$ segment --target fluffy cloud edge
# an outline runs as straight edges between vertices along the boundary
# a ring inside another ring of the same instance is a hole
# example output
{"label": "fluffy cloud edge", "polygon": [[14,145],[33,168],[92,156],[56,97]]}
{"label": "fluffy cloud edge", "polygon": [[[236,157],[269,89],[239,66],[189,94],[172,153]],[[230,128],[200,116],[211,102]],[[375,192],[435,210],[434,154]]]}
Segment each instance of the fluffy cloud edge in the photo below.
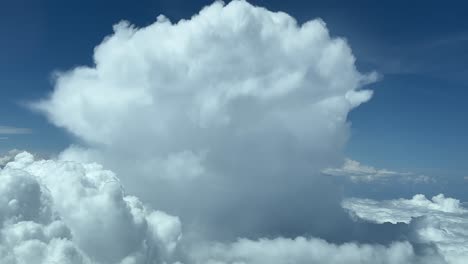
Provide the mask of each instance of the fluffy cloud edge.
{"label": "fluffy cloud edge", "polygon": [[378,201],[368,199],[354,198],[350,198],[343,201],[342,205],[354,218],[377,223],[382,223],[389,222],[395,224],[401,222],[409,224],[412,231],[412,241],[416,243],[433,244],[448,263],[460,264],[465,263],[468,258],[468,223],[468,209],[464,207],[460,201],[440,194],[428,199],[423,194],[418,194],[409,199],[401,199]]}
{"label": "fluffy cloud edge", "polygon": [[0,170],[0,225],[0,259],[2,263],[84,263],[147,263],[146,261],[159,261],[170,260],[181,237],[181,224],[178,218],[159,211],[155,211],[140,202],[138,198],[125,194],[117,178],[112,172],[103,170],[101,165],[51,160],[35,160],[33,156],[25,151],[17,155]]}
{"label": "fluffy cloud edge", "polygon": [[[4,263],[13,264],[31,261],[39,263],[101,264],[111,262],[124,264],[157,263],[216,264],[227,263],[272,264],[290,262],[299,264],[313,261],[340,264],[364,264],[377,262],[386,264],[409,263],[444,263],[436,251],[417,253],[411,243],[402,241],[387,245],[350,243],[334,244],[318,238],[297,237],[293,239],[281,237],[255,240],[239,239],[235,242],[198,241],[184,242],[181,231],[181,222],[177,217],[147,208],[134,196],[125,195],[117,177],[97,164],[84,164],[54,160],[35,160],[31,154],[22,151],[0,171],[0,198],[1,234],[0,258]],[[444,211],[454,211],[458,208],[447,205],[443,197],[439,199]],[[117,249],[127,253],[116,255],[111,252]],[[93,247],[98,247],[99,253],[85,243],[91,243]],[[102,234],[100,238],[94,236],[93,231]],[[88,239],[99,239],[96,244]]]}

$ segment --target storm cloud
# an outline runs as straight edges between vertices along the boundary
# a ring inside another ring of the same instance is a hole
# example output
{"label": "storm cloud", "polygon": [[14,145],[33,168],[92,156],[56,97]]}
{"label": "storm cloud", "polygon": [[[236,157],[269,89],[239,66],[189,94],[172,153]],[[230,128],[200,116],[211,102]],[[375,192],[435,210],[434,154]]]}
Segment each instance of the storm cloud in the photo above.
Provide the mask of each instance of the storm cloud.
{"label": "storm cloud", "polygon": [[154,206],[181,217],[189,225],[194,225],[206,235],[230,240],[239,236],[321,234],[331,234],[333,229],[343,225],[345,215],[339,206],[340,192],[326,179],[320,176],[320,169],[338,164],[349,133],[347,115],[353,108],[370,99],[372,92],[360,88],[365,84],[376,80],[376,74],[361,74],[356,69],[350,47],[343,38],[331,37],[324,22],[318,18],[299,25],[291,16],[281,12],[271,12],[243,1],[234,1],[226,5],[215,2],[190,19],[173,23],[161,15],[155,23],[143,28],[137,28],[128,22],[122,22],[114,26],[114,32],[95,48],[94,67],[78,67],[57,76],[54,92],[46,99],[36,104],[36,108],[46,114],[51,122],[66,129],[83,140],[84,144],[70,148],[62,154],[62,159],[99,162],[118,173],[128,190]]}
{"label": "storm cloud", "polygon": [[288,14],[254,6],[244,1],[232,1],[228,4],[216,2],[204,8],[191,18],[173,22],[161,14],[153,24],[139,28],[126,21],[115,24],[113,33],[95,47],[92,66],[79,66],[55,75],[54,90],[48,97],[32,104],[32,108],[45,115],[50,122],[74,135],[78,143],[64,150],[56,159],[36,160],[31,154],[24,152],[3,161],[1,188],[2,245],[0,255],[6,263],[23,263],[35,258],[42,262],[114,264],[175,263],[324,263],[446,263],[447,259],[430,242],[413,240],[413,222],[385,223],[360,219],[342,208],[342,189],[322,172],[327,168],[338,168],[345,160],[343,150],[349,137],[350,124],[347,120],[350,111],[371,99],[373,93],[364,86],[377,80],[377,73],[359,73],[351,48],[345,39],[330,34],[324,21],[316,19],[300,24]]}

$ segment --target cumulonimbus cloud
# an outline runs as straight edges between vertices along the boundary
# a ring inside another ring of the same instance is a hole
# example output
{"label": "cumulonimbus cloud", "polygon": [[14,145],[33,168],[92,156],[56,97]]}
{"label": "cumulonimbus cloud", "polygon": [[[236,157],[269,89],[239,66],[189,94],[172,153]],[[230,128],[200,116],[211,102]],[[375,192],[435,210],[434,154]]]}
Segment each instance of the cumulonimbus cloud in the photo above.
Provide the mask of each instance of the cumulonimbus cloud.
{"label": "cumulonimbus cloud", "polygon": [[[57,211],[70,235],[59,239],[70,241],[76,256],[100,263],[147,263],[141,261],[197,263],[271,263],[275,255],[280,264],[290,258],[294,263],[323,262],[333,257],[335,263],[373,263],[426,262],[409,242],[396,242],[386,246],[348,242],[355,238],[352,222],[342,208],[340,190],[320,171],[339,165],[343,158],[342,151],[349,135],[348,112],[371,98],[372,92],[362,86],[376,80],[376,74],[362,74],[356,69],[355,59],[347,42],[342,38],[330,36],[325,23],[318,18],[299,25],[290,15],[253,6],[244,1],[232,1],[226,5],[217,1],[189,19],[174,23],[162,15],[151,25],[141,28],[122,22],[114,26],[114,32],[94,49],[94,65],[77,67],[57,75],[53,94],[32,106],[47,116],[51,122],[77,136],[83,144],[67,148],[56,161],[34,161],[25,153],[7,167],[8,174],[17,166],[49,189],[53,211]],[[177,247],[181,232],[180,222],[184,223],[183,248]],[[435,263],[441,263],[436,253],[425,253]],[[120,178],[96,165],[95,161],[116,172]],[[120,184],[139,199],[126,195]],[[13,242],[6,251],[17,246]],[[350,243],[337,245],[337,241]],[[163,211],[154,212],[150,207]]]}
{"label": "cumulonimbus cloud", "polygon": [[320,175],[320,169],[338,164],[341,158],[341,151],[348,137],[347,113],[370,98],[372,92],[362,89],[363,85],[376,80],[376,74],[359,74],[349,45],[343,38],[331,37],[324,22],[318,18],[299,25],[290,15],[253,6],[244,1],[233,1],[226,5],[217,1],[189,19],[173,23],[161,15],[156,22],[144,28],[137,28],[124,21],[114,26],[114,32],[95,48],[93,67],[78,67],[58,75],[52,96],[34,105],[58,126],[63,127],[83,140],[84,146],[73,147],[63,153],[62,159],[100,162],[120,174],[128,190],[155,206],[176,215],[212,235],[234,238],[238,235],[267,235],[273,232],[298,235],[307,232],[327,232],[335,228],[327,218],[341,216],[339,191]]}

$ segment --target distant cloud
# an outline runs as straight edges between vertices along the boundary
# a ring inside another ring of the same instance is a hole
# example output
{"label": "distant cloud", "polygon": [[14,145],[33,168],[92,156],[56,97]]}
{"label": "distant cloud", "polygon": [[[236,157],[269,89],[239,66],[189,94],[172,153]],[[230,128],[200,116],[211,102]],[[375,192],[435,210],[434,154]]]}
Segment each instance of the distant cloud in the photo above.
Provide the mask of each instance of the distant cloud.
{"label": "distant cloud", "polygon": [[447,264],[435,256],[417,256],[414,251],[413,247],[409,242],[403,241],[394,242],[387,246],[372,244],[347,243],[340,245],[333,244],[321,239],[315,238],[308,239],[303,237],[298,237],[294,239],[283,238],[254,240],[242,239],[230,244],[217,243],[210,246],[198,248],[194,253],[194,263],[225,264],[245,263],[248,264],[281,264],[288,263],[299,264],[322,263],[345,264],[399,264],[403,263],[426,264]]}
{"label": "distant cloud", "polygon": [[398,172],[385,169],[377,169],[371,166],[364,165],[357,161],[347,158],[341,168],[327,168],[321,171],[323,174],[331,176],[343,177],[347,178],[356,183],[361,182],[382,182],[387,181],[391,179],[396,179],[403,182],[426,183],[432,182],[435,180],[430,177],[423,175],[419,175],[409,172]]}
{"label": "distant cloud", "polygon": [[32,130],[29,128],[24,128],[8,126],[0,126],[0,135],[5,135],[22,134],[28,134],[32,133]]}
{"label": "distant cloud", "polygon": [[341,205],[346,209],[354,216],[361,219],[377,223],[382,223],[389,222],[395,224],[401,222],[410,224],[414,237],[411,239],[417,243],[435,244],[448,263],[460,264],[465,263],[468,258],[468,210],[464,208],[459,200],[446,197],[442,194],[435,196],[430,200],[420,193],[411,199],[400,199],[384,201],[378,201],[367,199],[350,198],[345,200]]}

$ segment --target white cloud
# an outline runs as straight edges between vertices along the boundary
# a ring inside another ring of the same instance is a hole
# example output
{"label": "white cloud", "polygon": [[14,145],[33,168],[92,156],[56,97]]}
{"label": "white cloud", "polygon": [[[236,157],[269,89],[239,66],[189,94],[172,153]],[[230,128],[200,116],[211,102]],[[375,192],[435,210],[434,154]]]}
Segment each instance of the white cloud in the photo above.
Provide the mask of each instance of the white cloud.
{"label": "white cloud", "polygon": [[[268,233],[284,227],[282,232],[301,233],[307,231],[325,233],[339,223],[327,220],[340,214],[339,190],[319,176],[321,168],[336,165],[341,158],[342,149],[348,137],[347,113],[371,98],[371,91],[361,89],[363,85],[377,79],[375,74],[364,75],[357,71],[351,50],[344,39],[331,37],[323,20],[315,19],[300,25],[289,15],[253,6],[243,1],[233,1],[224,6],[221,2],[215,2],[190,19],[173,23],[161,15],[154,24],[139,29],[125,22],[114,25],[115,32],[94,49],[94,67],[78,67],[57,75],[54,91],[48,99],[34,105],[56,125],[66,129],[84,141],[86,147],[73,147],[62,154],[62,159],[97,161],[117,172],[130,192],[157,207],[177,215],[213,235],[220,236],[230,232],[233,238],[240,234]],[[302,220],[295,217],[297,210],[302,212]],[[237,221],[239,210],[245,218]]]}
{"label": "white cloud", "polygon": [[50,160],[35,161],[31,154],[24,152],[19,154],[0,171],[0,263],[92,263],[148,263],[147,261],[169,261],[181,236],[181,224],[178,218],[159,211],[154,211],[142,204],[136,197],[125,195],[119,182],[112,172],[104,170],[97,164],[82,164],[74,162],[62,162]]}
{"label": "white cloud", "polygon": [[435,252],[417,253],[409,242],[394,242],[387,246],[372,244],[361,244],[355,243],[333,244],[321,239],[298,237],[294,239],[283,238],[251,240],[247,239],[240,239],[232,243],[189,239],[184,242],[181,231],[181,224],[178,218],[159,211],[153,211],[141,203],[136,197],[125,195],[118,179],[112,172],[105,170],[98,164],[85,164],[52,160],[36,160],[27,152],[20,153],[0,171],[0,262],[7,264],[35,263],[42,264],[56,263],[95,264],[183,263],[189,264],[226,263],[247,263],[251,264],[276,263],[344,263],[349,264],[382,263],[386,264],[399,263],[443,263]]}
{"label": "white cloud", "polygon": [[428,244],[434,243],[448,262],[449,263],[459,264],[466,263],[468,256],[468,210],[461,206],[460,201],[452,198],[447,198],[440,194],[429,200],[423,195],[419,194],[408,200],[402,199],[383,201],[376,201],[368,199],[360,199],[354,198],[343,201],[343,207],[350,211],[350,213],[356,217],[369,221],[380,223],[388,222],[395,223],[399,222],[410,223],[410,227],[413,229],[415,242]]}
{"label": "white cloud", "polygon": [[2,155],[4,156],[0,156],[0,168],[7,164],[9,162],[13,160],[15,156],[21,152],[20,150],[14,149],[9,151],[6,153]]}
{"label": "white cloud", "polygon": [[341,168],[327,168],[321,171],[323,174],[331,176],[344,177],[349,178],[351,181],[356,183],[361,182],[383,182],[387,181],[391,179],[396,179],[403,182],[426,183],[432,182],[435,180],[430,177],[423,175],[417,175],[413,173],[409,172],[398,172],[385,169],[377,169],[371,166],[364,165],[357,161],[348,158],[346,158]]}
{"label": "white cloud", "polygon": [[0,135],[5,134],[3,135],[20,134],[28,134],[32,133],[32,130],[28,128],[23,128],[8,126],[0,126]]}
{"label": "white cloud", "polygon": [[231,244],[213,244],[204,248],[200,248],[193,253],[194,263],[217,264],[231,264],[238,263],[261,264],[269,263],[270,264],[293,263],[297,264],[316,263],[343,264],[372,264],[376,263],[387,264],[414,263],[428,264],[433,263],[445,263],[436,255],[429,255],[422,257],[416,255],[413,248],[409,242],[395,242],[388,246],[374,245],[361,245],[354,243],[348,243],[340,245],[330,244],[323,240],[314,238],[308,239],[301,237],[294,239],[277,238],[272,240],[266,239],[255,241],[243,239]]}
{"label": "white cloud", "polygon": [[[357,71],[351,50],[344,39],[331,37],[324,22],[318,19],[300,25],[289,15],[255,7],[243,1],[233,1],[225,6],[220,2],[214,3],[192,18],[173,23],[161,15],[154,24],[138,29],[124,21],[116,25],[113,33],[94,49],[94,67],[78,67],[57,75],[54,91],[50,97],[34,105],[56,125],[64,128],[82,140],[83,145],[70,147],[60,155],[60,160],[35,161],[30,154],[21,153],[0,172],[0,177],[15,178],[21,188],[7,182],[0,192],[4,239],[0,254],[5,262],[18,263],[32,261],[47,263],[49,255],[61,264],[72,258],[75,263],[171,263],[175,261],[186,263],[308,263],[312,262],[361,263],[441,263],[436,252],[417,253],[409,242],[396,242],[387,246],[354,243],[336,244],[315,238],[303,238],[296,235],[319,235],[323,237],[346,237],[350,232],[346,216],[341,207],[339,189],[319,173],[323,168],[337,166],[342,157],[342,149],[349,135],[348,112],[370,99],[372,92],[362,89],[363,85],[376,80],[376,74],[363,75]],[[155,211],[134,196],[126,195],[121,186],[152,206],[171,214]],[[241,240],[233,243],[225,242],[245,236],[249,238],[272,237],[277,239]],[[120,179],[97,164],[83,161],[96,161],[117,172]],[[181,241],[181,220],[187,232]]]}

